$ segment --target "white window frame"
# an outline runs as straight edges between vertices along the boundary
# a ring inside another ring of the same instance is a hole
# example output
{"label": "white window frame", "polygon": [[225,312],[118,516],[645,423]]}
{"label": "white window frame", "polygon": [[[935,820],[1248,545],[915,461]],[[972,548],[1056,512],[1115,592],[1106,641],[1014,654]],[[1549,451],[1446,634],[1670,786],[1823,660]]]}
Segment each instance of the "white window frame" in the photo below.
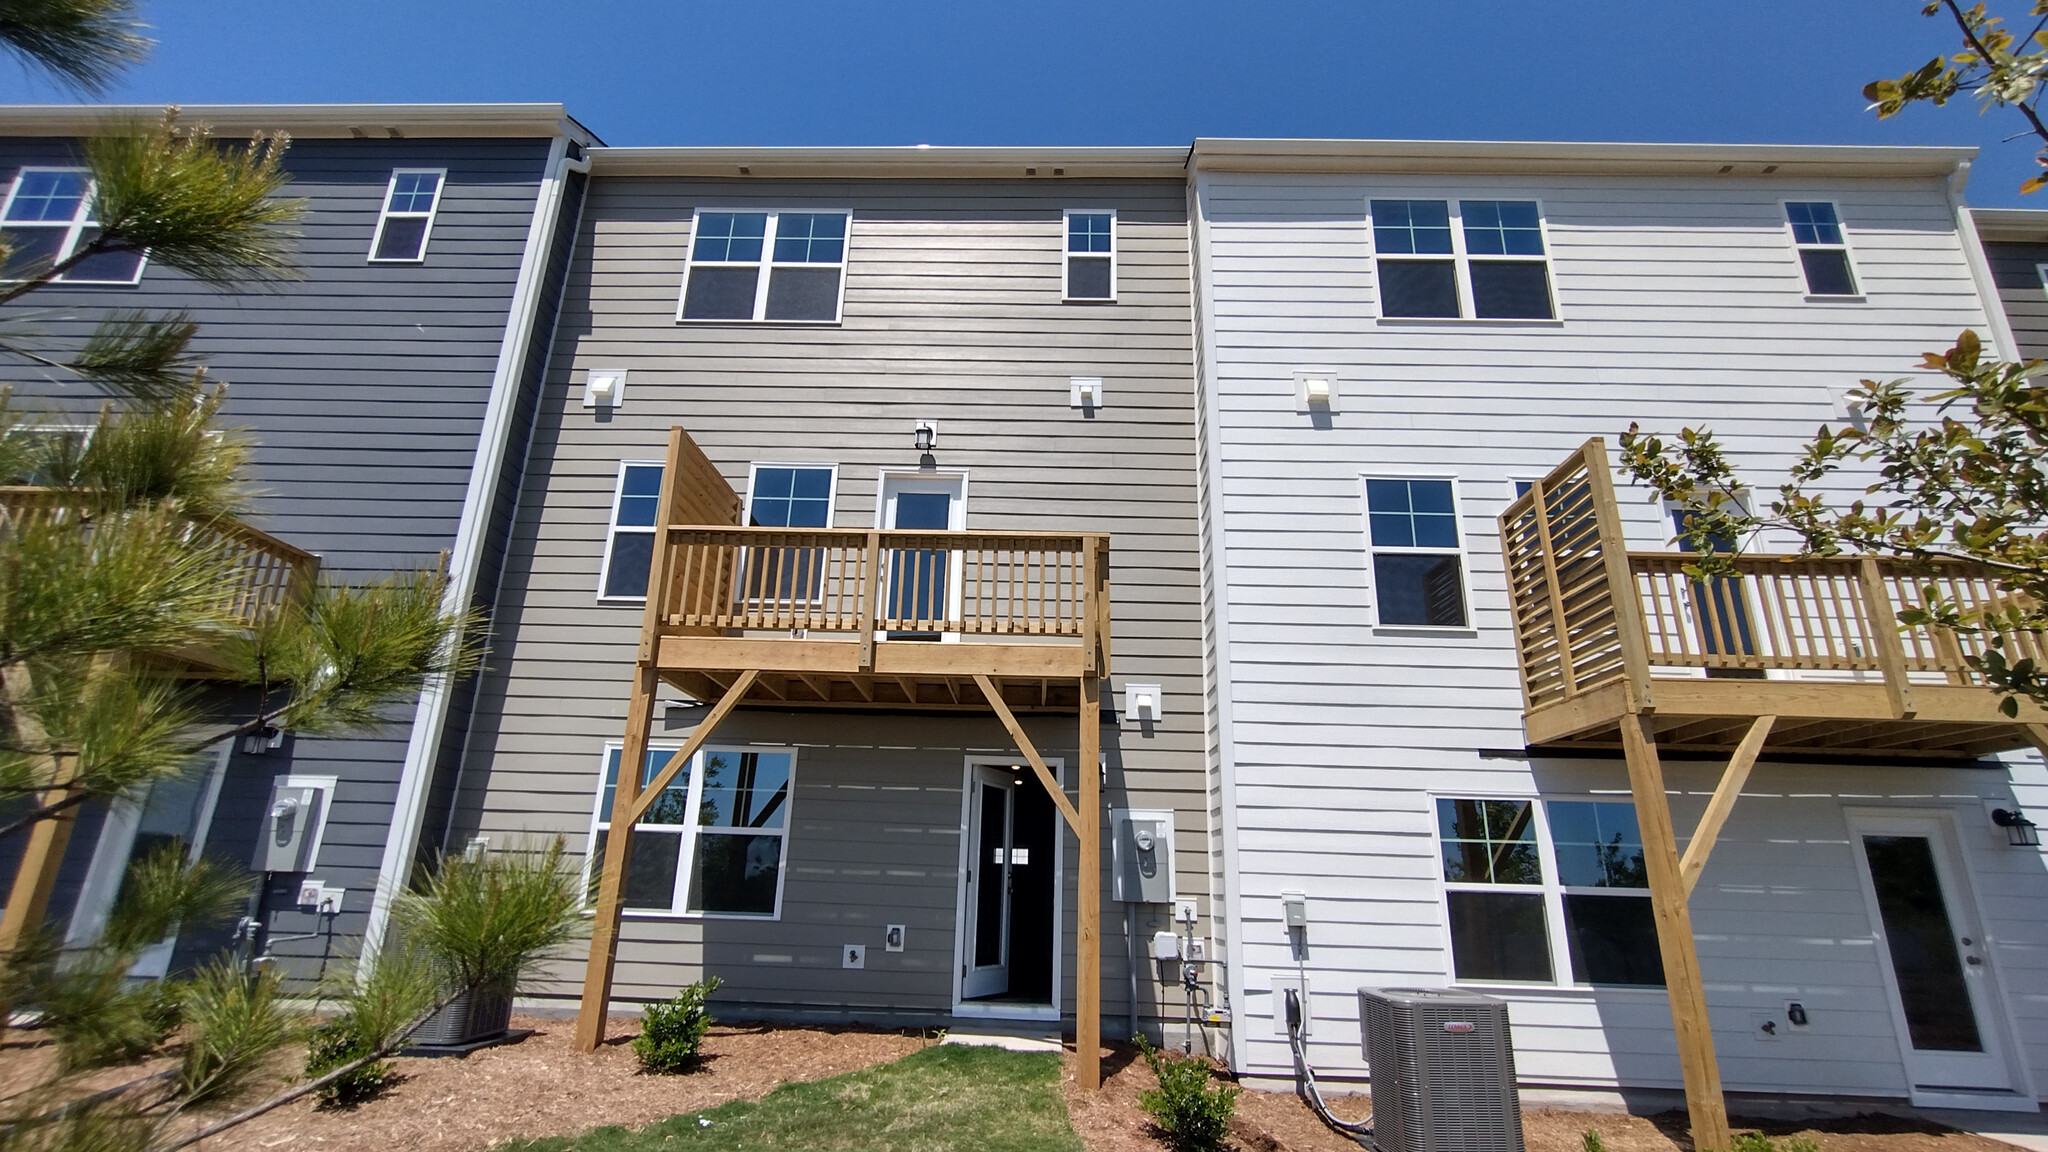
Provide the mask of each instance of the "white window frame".
{"label": "white window frame", "polygon": [[[1850,231],[1839,201],[1819,198],[1795,199],[1786,198],[1778,200],[1780,227],[1794,255],[1793,263],[1802,297],[1808,303],[1862,303],[1866,301],[1867,289],[1860,271],[1854,247],[1849,240]],[[1814,294],[1810,289],[1799,253],[1806,250],[1825,251],[1842,251],[1855,292],[1851,294]],[[1812,204],[1825,202],[1833,209],[1842,240],[1842,244],[1805,244],[1798,241],[1789,214],[1790,203]]]}
{"label": "white window frame", "polygon": [[601,603],[622,604],[644,604],[646,596],[607,596],[605,590],[608,586],[615,539],[620,532],[654,535],[658,534],[660,525],[644,528],[636,526],[620,527],[617,519],[623,494],[624,480],[630,467],[650,466],[660,469],[665,468],[665,461],[652,459],[621,459],[618,465],[605,535],[603,553],[595,596]]}
{"label": "white window frame", "polygon": [[[1374,302],[1377,323],[1392,325],[1463,324],[1556,326],[1564,319],[1554,264],[1554,246],[1548,230],[1547,210],[1541,197],[1504,193],[1490,193],[1462,198],[1454,195],[1399,192],[1365,197],[1365,237],[1373,274]],[[1478,317],[1472,288],[1470,264],[1474,258],[1484,262],[1517,262],[1543,265],[1552,314],[1549,318]],[[1385,297],[1377,266],[1382,259],[1399,262],[1440,262],[1449,260],[1453,265],[1460,314],[1455,317],[1413,317],[1384,315]],[[1536,204],[1540,239],[1544,250],[1540,256],[1483,254],[1474,255],[1467,250],[1461,207],[1465,198],[1498,202],[1523,202]],[[1437,201],[1447,204],[1453,251],[1447,254],[1378,253],[1371,206],[1374,200]]]}
{"label": "white window frame", "polygon": [[[721,919],[755,921],[781,921],[788,876],[788,859],[799,768],[797,746],[709,744],[695,752],[689,767],[688,796],[683,825],[637,823],[634,828],[679,835],[675,886],[669,911],[622,907],[621,916],[652,919]],[[697,822],[701,802],[704,756],[716,752],[734,754],[759,753],[786,755],[790,758],[788,796],[784,803],[782,827],[774,833],[781,838],[774,911],[771,915],[725,912],[697,912],[686,910],[697,840],[701,830]],[[607,741],[600,754],[585,854],[583,889],[588,900],[603,863],[595,849],[599,832],[608,830],[609,824],[602,809],[606,770],[614,751],[620,755],[619,771],[622,781],[629,767],[623,758],[623,741]],[[646,751],[673,753],[681,749],[681,742],[650,741]]]}
{"label": "white window frame", "polygon": [[[782,208],[705,206],[693,210],[684,274],[679,292],[675,315],[678,323],[698,325],[743,324],[785,325],[807,327],[829,326],[843,323],[845,296],[854,230],[852,226],[854,214],[850,208],[818,207],[792,207]],[[834,316],[828,320],[767,319],[766,312],[770,282],[777,267],[800,268],[838,268],[839,274]],[[700,264],[715,268],[759,268],[752,316],[744,319],[688,318],[683,315],[691,275]],[[777,264],[772,257],[781,215],[785,212],[800,215],[842,215],[847,220],[840,261],[835,264],[824,262]],[[697,261],[693,255],[702,216],[708,213],[765,214],[767,218],[759,261]]]}
{"label": "white window frame", "polygon": [[[1477,629],[1472,600],[1472,571],[1467,531],[1463,522],[1463,497],[1457,476],[1441,473],[1419,473],[1379,470],[1358,473],[1361,525],[1365,548],[1365,577],[1373,627],[1376,632],[1398,635],[1407,634],[1466,637],[1477,636]],[[1380,617],[1381,604],[1373,557],[1378,552],[1418,555],[1457,555],[1460,566],[1460,590],[1465,623],[1461,625],[1424,625],[1384,623]],[[1454,524],[1458,539],[1457,548],[1384,546],[1375,545],[1372,537],[1370,500],[1366,484],[1369,480],[1448,481],[1451,486]]]}
{"label": "white window frame", "polygon": [[2037,263],[2035,267],[2038,281],[2043,290],[2044,296],[2048,296],[2048,263]]}
{"label": "white window frame", "polygon": [[[1063,211],[1060,241],[1061,254],[1062,300],[1067,303],[1100,304],[1115,304],[1118,299],[1120,264],[1118,251],[1120,239],[1120,221],[1115,208],[1068,208]],[[1074,256],[1097,256],[1092,253],[1073,253],[1068,247],[1071,237],[1071,218],[1077,215],[1108,216],[1110,220],[1109,283],[1110,291],[1106,297],[1074,297],[1071,288],[1071,261]]]}
{"label": "white window frame", "polygon": [[[746,489],[743,495],[742,524],[751,523],[758,471],[764,468],[827,471],[830,475],[827,503],[827,520],[825,528],[829,529],[836,526],[839,466],[835,463],[798,462],[766,460],[750,462]],[[791,529],[798,532],[804,529]]]}
{"label": "white window frame", "polygon": [[[447,168],[395,168],[391,173],[380,207],[378,220],[371,240],[367,262],[377,264],[423,264],[431,242],[432,231],[447,190]],[[417,256],[405,258],[381,258],[377,255],[387,222],[392,218],[407,219],[424,219],[425,223]],[[399,176],[430,174],[438,176],[432,204],[426,212],[411,211],[393,212],[390,206]]]}
{"label": "white window frame", "polygon": [[[1590,894],[1604,897],[1649,899],[1649,890],[1564,885],[1557,870],[1556,851],[1549,820],[1548,806],[1551,802],[1632,804],[1628,794],[1577,793],[1558,795],[1528,792],[1496,793],[1450,790],[1428,794],[1428,809],[1444,937],[1444,974],[1448,984],[1481,988],[1592,989],[1620,994],[1639,993],[1664,999],[1667,988],[1656,985],[1597,984],[1575,980],[1563,902],[1565,896]],[[1544,902],[1544,919],[1552,973],[1552,982],[1511,981],[1464,978],[1457,974],[1449,912],[1448,893],[1461,891],[1541,895]],[[1444,799],[1532,804],[1541,885],[1516,885],[1450,881],[1444,878],[1442,825],[1437,815],[1437,802]]]}
{"label": "white window frame", "polygon": [[[4,200],[0,205],[0,230],[64,230],[64,236],[52,263],[60,263],[73,255],[85,230],[99,226],[92,216],[96,187],[88,169],[62,166],[32,166],[18,169]],[[47,221],[14,222],[7,220],[25,176],[33,173],[74,173],[86,176],[85,192],[70,222]],[[139,253],[134,277],[126,280],[91,280],[71,278],[68,274],[57,277],[50,283],[79,286],[117,287],[138,285],[148,264],[148,252]]]}

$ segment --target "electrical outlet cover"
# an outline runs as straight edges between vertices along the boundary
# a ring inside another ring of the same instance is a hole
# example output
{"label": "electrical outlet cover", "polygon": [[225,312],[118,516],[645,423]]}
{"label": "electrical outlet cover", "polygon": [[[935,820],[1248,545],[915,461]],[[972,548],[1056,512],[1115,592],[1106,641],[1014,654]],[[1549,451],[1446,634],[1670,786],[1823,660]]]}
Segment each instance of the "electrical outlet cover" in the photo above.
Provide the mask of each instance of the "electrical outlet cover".
{"label": "electrical outlet cover", "polygon": [[885,951],[892,953],[901,953],[905,951],[906,945],[906,926],[899,924],[886,925],[885,936]]}
{"label": "electrical outlet cover", "polygon": [[298,891],[297,902],[300,906],[309,907],[317,907],[321,902],[325,888],[319,879],[309,878],[302,881]]}
{"label": "electrical outlet cover", "polygon": [[842,969],[863,969],[865,965],[865,946],[858,944],[847,944],[842,947]]}

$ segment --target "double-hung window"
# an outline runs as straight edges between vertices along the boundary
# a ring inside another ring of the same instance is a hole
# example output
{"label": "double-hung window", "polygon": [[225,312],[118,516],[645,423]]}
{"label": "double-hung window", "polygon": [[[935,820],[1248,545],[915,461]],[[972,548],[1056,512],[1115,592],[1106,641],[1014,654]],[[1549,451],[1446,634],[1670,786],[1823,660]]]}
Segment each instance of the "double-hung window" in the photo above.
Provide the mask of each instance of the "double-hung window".
{"label": "double-hung window", "polygon": [[415,263],[423,261],[446,178],[446,169],[396,169],[392,174],[371,246],[369,261],[382,263]]}
{"label": "double-hung window", "polygon": [[1631,803],[1613,801],[1438,798],[1436,813],[1455,980],[1462,982],[1557,983],[1557,972],[1569,972],[1572,984],[1659,985],[1664,982],[1640,839]]}
{"label": "double-hung window", "polygon": [[1809,295],[1819,297],[1856,297],[1859,293],[1837,207],[1833,202],[1786,202],[1785,209]]}
{"label": "double-hung window", "polygon": [[1372,576],[1377,623],[1384,626],[1465,627],[1468,622],[1454,484],[1449,479],[1369,478],[1365,480]]}
{"label": "double-hung window", "polygon": [[[636,825],[621,892],[624,909],[646,913],[778,918],[787,854],[787,832],[794,778],[794,749],[711,748],[698,752],[661,792]],[[617,743],[606,746],[587,862],[587,884],[593,889],[601,872],[623,752]],[[666,764],[678,745],[649,746],[641,775],[643,787]]]}
{"label": "double-hung window", "polygon": [[1072,209],[1065,212],[1066,238],[1063,297],[1066,301],[1114,301],[1116,294],[1116,213],[1112,210],[1084,210]]}
{"label": "double-hung window", "polygon": [[[748,526],[792,529],[825,528],[831,525],[836,469],[830,466],[756,464],[751,471],[747,497],[747,521]],[[742,582],[744,597],[751,601],[788,604],[816,602],[824,588],[827,551],[823,548],[791,546],[752,548]]]}
{"label": "double-hung window", "polygon": [[646,596],[656,534],[656,524],[663,464],[651,461],[623,461],[617,479],[599,585],[600,599],[640,599]]}
{"label": "double-hung window", "polygon": [[792,323],[834,323],[840,319],[850,213],[843,211],[697,211],[677,318],[687,321],[768,321]]}
{"label": "double-hung window", "polygon": [[1370,204],[1381,313],[1386,318],[1547,320],[1555,317],[1539,205],[1532,200],[1374,200]]}
{"label": "double-hung window", "polygon": [[[15,280],[34,278],[89,247],[101,234],[96,220],[91,175],[82,169],[30,169],[19,172],[0,211],[0,236],[4,236],[8,252],[0,278]],[[144,251],[120,245],[96,252],[78,261],[55,278],[59,284],[133,285],[139,281],[145,261]]]}

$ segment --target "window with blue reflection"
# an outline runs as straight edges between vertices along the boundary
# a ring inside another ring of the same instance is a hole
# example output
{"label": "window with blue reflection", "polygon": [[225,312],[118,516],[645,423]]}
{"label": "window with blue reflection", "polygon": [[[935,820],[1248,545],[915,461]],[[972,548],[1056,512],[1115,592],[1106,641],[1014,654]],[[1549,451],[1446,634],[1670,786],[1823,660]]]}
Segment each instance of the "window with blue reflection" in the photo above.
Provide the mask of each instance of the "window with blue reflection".
{"label": "window with blue reflection", "polygon": [[1375,250],[1382,255],[1417,254],[1451,254],[1453,250],[1447,202],[1438,200],[1372,200],[1371,205]]}
{"label": "window with blue reflection", "polygon": [[847,218],[843,213],[798,213],[784,212],[778,215],[773,260],[778,263],[837,263],[843,260]]}
{"label": "window with blue reflection", "polygon": [[427,213],[432,211],[441,180],[440,174],[433,172],[403,172],[395,174],[386,210],[393,213]]}
{"label": "window with blue reflection", "polygon": [[1461,200],[1461,214],[1467,251],[1471,255],[1518,255],[1539,256],[1544,254],[1537,203],[1530,201]]}
{"label": "window with blue reflection", "polygon": [[759,527],[828,527],[833,471],[828,468],[760,467],[755,470],[750,496],[749,525]]}
{"label": "window with blue reflection", "polygon": [[[687,823],[687,806],[691,772],[687,762],[647,810],[638,824],[682,826]],[[615,800],[622,749],[612,748],[607,751],[605,779],[600,810],[602,821],[609,822]],[[667,764],[676,749],[649,749],[646,754],[641,779],[642,788]]]}
{"label": "window with blue reflection", "polygon": [[1634,808],[1630,802],[1580,801],[1548,801],[1547,807],[1560,883],[1567,887],[1647,888],[1647,873]]}
{"label": "window with blue reflection", "polygon": [[1369,479],[1367,483],[1367,499],[1373,545],[1379,547],[1457,548],[1458,544],[1451,482],[1444,480]]}
{"label": "window with blue reflection", "polygon": [[1112,251],[1113,241],[1113,215],[1106,213],[1070,213],[1068,217],[1068,252],[1073,253],[1108,253]]}
{"label": "window with blue reflection", "polygon": [[66,171],[28,171],[19,176],[17,191],[8,208],[6,219],[12,222],[71,222],[78,214],[88,188],[88,178],[85,173]]}
{"label": "window with blue reflection", "polygon": [[1796,243],[1804,245],[1840,245],[1844,243],[1843,236],[1835,206],[1828,202],[1789,202],[1786,206],[1788,218],[1793,230]]}
{"label": "window with blue reflection", "polygon": [[658,512],[658,499],[663,469],[661,465],[643,464],[630,464],[625,467],[621,485],[616,525],[622,527],[653,527],[656,523]]}
{"label": "window with blue reflection", "polygon": [[767,222],[767,213],[730,213],[709,212],[699,214],[691,259],[698,261],[731,262],[758,262],[762,256]]}

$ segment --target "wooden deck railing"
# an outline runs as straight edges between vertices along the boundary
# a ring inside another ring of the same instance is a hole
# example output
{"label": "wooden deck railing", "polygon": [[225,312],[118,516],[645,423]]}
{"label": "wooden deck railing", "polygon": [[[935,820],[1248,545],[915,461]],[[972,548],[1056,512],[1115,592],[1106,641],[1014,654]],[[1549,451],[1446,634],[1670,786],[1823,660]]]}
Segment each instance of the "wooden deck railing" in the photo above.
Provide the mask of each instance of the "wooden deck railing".
{"label": "wooden deck railing", "polygon": [[[243,627],[253,626],[296,597],[308,594],[318,573],[319,557],[238,521],[223,520],[189,526],[197,541],[224,552],[234,574],[222,589],[224,616]],[[59,514],[71,504],[63,490],[41,487],[0,486],[0,523],[13,523],[24,517],[44,517]]]}
{"label": "wooden deck railing", "polygon": [[672,526],[667,535],[669,578],[661,600],[661,630],[670,635],[716,635],[749,630],[842,633],[954,634],[973,638],[1035,637],[1084,639],[1094,634],[1096,574],[1106,562],[1107,537],[1093,534],[956,532]]}
{"label": "wooden deck railing", "polygon": [[[1960,561],[1915,562],[1872,556],[1741,555],[1734,558],[1734,574],[1702,580],[1685,574],[1685,553],[1629,551],[1624,543],[1603,442],[1594,439],[1511,504],[1500,519],[1527,708],[1535,710],[1624,679],[1645,689],[1655,675],[1759,675],[1777,671],[1881,680],[1897,693],[1914,681],[1976,686],[1983,682],[1966,661],[1989,645],[1986,637],[1898,623],[1899,611],[1921,604],[1930,585],[1965,609],[1996,606],[2005,594],[1983,568]],[[2018,633],[2004,638],[2010,659],[2048,657],[2039,636]]]}

